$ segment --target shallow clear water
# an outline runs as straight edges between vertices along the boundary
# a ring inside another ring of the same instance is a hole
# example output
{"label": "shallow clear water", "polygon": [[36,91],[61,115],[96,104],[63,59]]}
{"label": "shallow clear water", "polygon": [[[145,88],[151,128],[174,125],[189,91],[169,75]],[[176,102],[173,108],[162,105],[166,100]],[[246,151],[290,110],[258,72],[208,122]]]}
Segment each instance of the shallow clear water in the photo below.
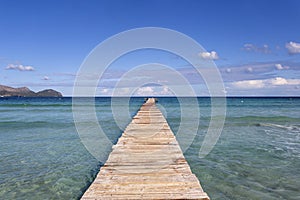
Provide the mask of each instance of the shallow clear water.
{"label": "shallow clear water", "polygon": [[[209,99],[200,99],[201,115],[201,121],[197,137],[194,142],[185,153],[186,158],[190,164],[193,172],[198,176],[205,191],[209,194],[212,199],[300,199],[300,104],[300,98],[229,98],[227,101],[227,115],[223,131],[216,145],[211,153],[203,159],[198,158],[199,148],[208,127],[210,118],[209,113]],[[169,112],[168,116],[171,127],[178,125],[178,121],[176,112]],[[178,107],[177,102],[170,103],[171,99],[161,99],[159,103],[168,106]]]}
{"label": "shallow clear water", "polygon": [[[204,158],[200,159],[198,154],[210,120],[210,98],[199,98],[200,112],[200,122],[199,129],[194,141],[184,153],[193,171],[199,178],[204,189],[212,199],[300,199],[300,98],[227,98],[227,114],[224,129],[216,145],[210,154]],[[93,180],[102,164],[89,154],[81,142],[74,125],[72,111],[72,98],[0,98],[0,199],[78,199]],[[124,127],[130,122],[130,118],[124,118],[119,127],[115,122],[111,110],[111,98],[97,98],[95,106],[99,122],[110,141],[115,143],[121,134]],[[180,122],[181,108],[176,98],[159,98],[158,107],[162,110],[175,134],[177,133]],[[144,98],[132,98],[130,102],[130,115],[133,116],[143,102]],[[128,107],[121,97],[116,105],[122,109]],[[191,119],[184,123],[194,123]]]}

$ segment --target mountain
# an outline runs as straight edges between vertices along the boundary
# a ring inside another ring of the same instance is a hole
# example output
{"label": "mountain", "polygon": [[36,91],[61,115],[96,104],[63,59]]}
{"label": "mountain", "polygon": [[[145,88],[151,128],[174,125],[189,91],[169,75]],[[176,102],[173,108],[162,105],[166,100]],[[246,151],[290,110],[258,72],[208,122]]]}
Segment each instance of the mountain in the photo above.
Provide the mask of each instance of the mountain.
{"label": "mountain", "polygon": [[2,85],[0,85],[0,96],[3,97],[62,97],[62,94],[59,92],[52,89],[48,89],[38,92],[37,93],[33,91],[26,87],[16,88],[11,87]]}

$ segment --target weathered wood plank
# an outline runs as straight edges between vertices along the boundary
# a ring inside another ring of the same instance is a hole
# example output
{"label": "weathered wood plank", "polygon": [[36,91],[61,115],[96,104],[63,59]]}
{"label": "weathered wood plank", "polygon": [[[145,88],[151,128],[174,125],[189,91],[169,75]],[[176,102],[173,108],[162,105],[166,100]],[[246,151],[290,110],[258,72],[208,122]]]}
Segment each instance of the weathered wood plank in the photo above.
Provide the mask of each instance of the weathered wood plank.
{"label": "weathered wood plank", "polygon": [[208,196],[203,190],[196,176],[191,171],[189,166],[184,157],[177,141],[166,120],[155,104],[155,99],[150,98],[143,105],[132,121],[127,127],[110,154],[104,166],[102,166],[99,173],[94,181],[82,197],[83,200],[94,199],[196,199],[209,200]]}

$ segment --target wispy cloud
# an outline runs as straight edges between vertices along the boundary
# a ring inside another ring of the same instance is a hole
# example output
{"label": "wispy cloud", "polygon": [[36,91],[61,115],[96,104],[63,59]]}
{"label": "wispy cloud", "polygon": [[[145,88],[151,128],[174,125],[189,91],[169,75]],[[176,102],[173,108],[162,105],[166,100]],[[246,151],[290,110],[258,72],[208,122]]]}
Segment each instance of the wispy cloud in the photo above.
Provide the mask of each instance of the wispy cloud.
{"label": "wispy cloud", "polygon": [[260,79],[264,79],[273,78],[277,76],[285,76],[285,78],[297,78],[297,73],[295,72],[300,70],[299,66],[300,64],[296,62],[296,63],[284,61],[278,61],[274,62],[260,62],[230,66],[223,67],[219,68],[224,81],[226,82],[237,81],[247,80]]}
{"label": "wispy cloud", "polygon": [[97,89],[97,95],[104,96],[126,96],[130,95],[137,96],[173,96],[173,92],[170,90],[168,86],[151,84],[147,86],[143,86],[136,89],[132,87],[123,87],[119,88],[116,90],[113,89],[115,88],[108,88],[104,87],[100,88]]}
{"label": "wispy cloud", "polygon": [[33,71],[35,70],[34,67],[30,66],[26,66],[19,64],[15,65],[17,64],[10,64],[4,69],[8,70],[12,70],[25,71]]}
{"label": "wispy cloud", "polygon": [[247,43],[246,45],[245,43],[242,49],[249,52],[257,52],[259,53],[268,54],[272,52],[268,45],[264,44],[263,46],[257,46],[253,44]]}
{"label": "wispy cloud", "polygon": [[276,86],[284,86],[291,85],[296,86],[300,85],[300,79],[286,79],[281,77],[277,77],[275,78],[260,80],[248,80],[232,82],[231,85],[234,87],[244,89],[253,89],[264,88],[268,88]]}
{"label": "wispy cloud", "polygon": [[218,60],[219,58],[218,54],[216,53],[218,52],[212,51],[210,52],[203,52],[199,53],[199,56],[203,58],[203,59],[212,60]]}
{"label": "wispy cloud", "polygon": [[[188,65],[184,66],[180,66],[177,70],[178,74],[175,72],[171,72],[165,69],[155,68],[147,70],[138,70],[129,76],[122,76],[118,73],[112,73],[108,76],[102,77],[99,83],[99,87],[112,88],[116,87],[117,83],[122,80],[122,87],[133,87],[139,85],[144,82],[150,82],[161,85],[177,85],[178,82],[176,78],[165,78],[168,77],[176,77],[179,75],[184,77],[189,83],[194,85],[201,84],[205,84],[205,81],[200,73],[194,68]],[[255,62],[247,64],[220,67],[219,69],[224,82],[242,81],[245,80],[267,79],[276,77],[293,78],[297,78],[297,73],[294,72],[300,70],[299,65],[300,63],[291,63],[284,61],[277,61],[275,62]],[[205,74],[211,74],[211,76],[214,76],[215,71],[210,68],[201,68],[201,72]]]}
{"label": "wispy cloud", "polygon": [[287,48],[289,54],[291,55],[295,54],[299,54],[300,52],[300,43],[292,42],[292,41],[288,43],[287,42],[285,47]]}

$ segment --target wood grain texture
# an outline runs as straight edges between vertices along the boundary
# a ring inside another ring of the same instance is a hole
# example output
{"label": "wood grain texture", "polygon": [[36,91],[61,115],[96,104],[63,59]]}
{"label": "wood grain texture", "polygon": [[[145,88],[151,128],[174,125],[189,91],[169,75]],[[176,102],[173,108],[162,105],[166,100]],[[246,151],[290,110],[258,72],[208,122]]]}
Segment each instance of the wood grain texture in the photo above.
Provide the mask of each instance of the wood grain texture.
{"label": "wood grain texture", "polygon": [[142,106],[132,121],[127,127],[110,154],[104,166],[102,166],[96,178],[84,194],[81,199],[85,200],[94,199],[194,199],[209,200],[208,196],[203,190],[196,176],[192,173],[188,164],[185,159],[178,143],[166,120],[160,111],[155,105],[155,99],[150,98]]}

